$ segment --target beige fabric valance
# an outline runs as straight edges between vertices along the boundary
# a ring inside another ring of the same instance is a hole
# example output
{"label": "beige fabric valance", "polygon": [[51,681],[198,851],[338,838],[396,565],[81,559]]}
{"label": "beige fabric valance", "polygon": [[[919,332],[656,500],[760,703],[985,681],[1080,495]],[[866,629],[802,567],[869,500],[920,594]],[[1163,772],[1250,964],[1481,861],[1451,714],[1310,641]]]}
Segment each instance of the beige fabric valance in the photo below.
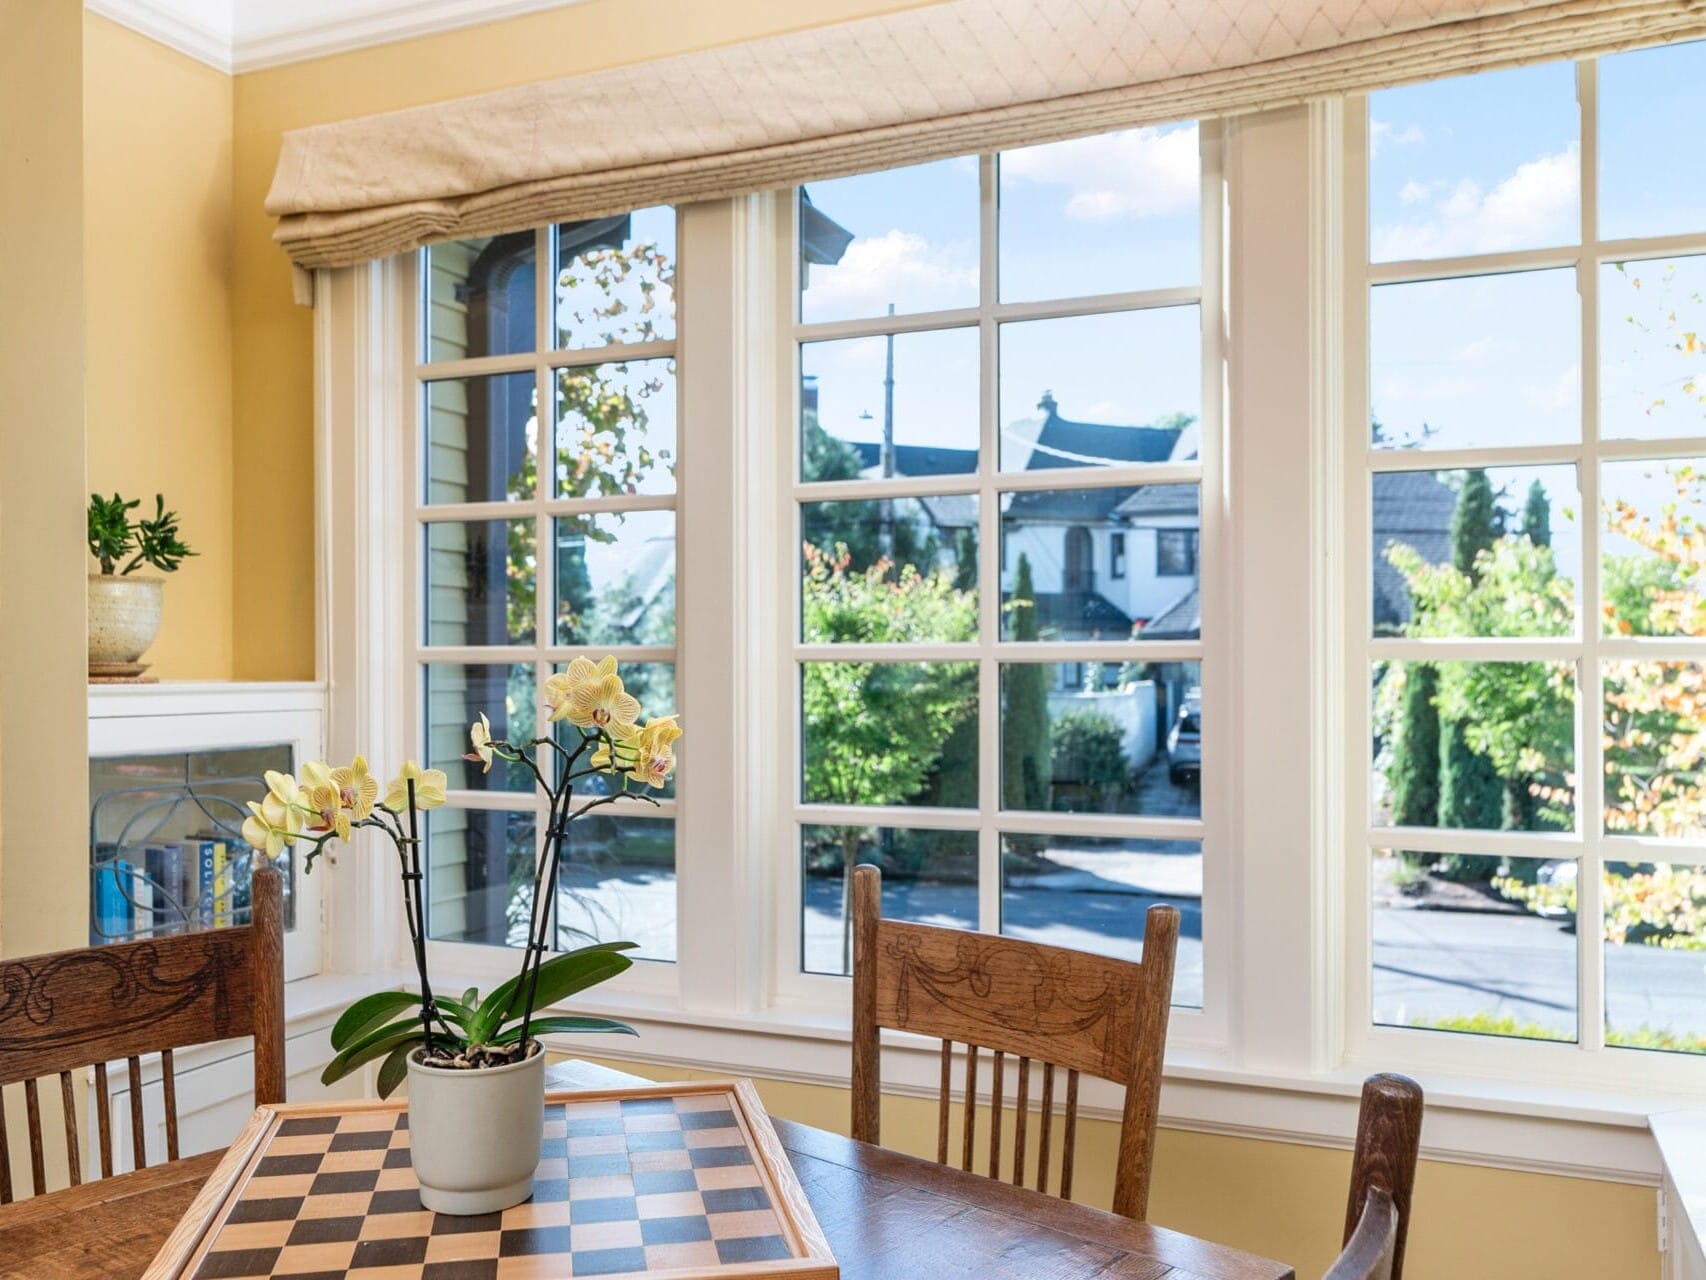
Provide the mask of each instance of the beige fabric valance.
{"label": "beige fabric valance", "polygon": [[266,208],[280,219],[275,235],[300,267],[344,266],[440,240],[615,213],[650,204],[720,198],[798,182],[1146,123],[1243,112],[1444,75],[1706,35],[1706,0],[1102,0],[952,0],[928,8],[288,133]]}

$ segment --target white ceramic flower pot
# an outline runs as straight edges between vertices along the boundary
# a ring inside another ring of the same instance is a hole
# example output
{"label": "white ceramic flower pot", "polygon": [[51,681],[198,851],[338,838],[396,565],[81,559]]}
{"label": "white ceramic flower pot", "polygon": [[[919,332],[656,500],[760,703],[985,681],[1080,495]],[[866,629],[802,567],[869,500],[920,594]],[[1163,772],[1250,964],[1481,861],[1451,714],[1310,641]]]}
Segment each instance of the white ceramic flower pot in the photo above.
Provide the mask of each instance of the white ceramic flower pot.
{"label": "white ceramic flower pot", "polygon": [[164,582],[158,578],[96,574],[89,574],[88,609],[88,643],[90,664],[106,666],[136,663],[155,640],[161,624]]}
{"label": "white ceramic flower pot", "polygon": [[532,1194],[533,1176],[541,1156],[545,1054],[536,1042],[533,1053],[521,1062],[491,1069],[461,1070],[427,1067],[411,1057],[408,1063],[408,1105],[411,1155],[422,1204],[432,1211],[454,1215],[490,1214],[519,1204]]}

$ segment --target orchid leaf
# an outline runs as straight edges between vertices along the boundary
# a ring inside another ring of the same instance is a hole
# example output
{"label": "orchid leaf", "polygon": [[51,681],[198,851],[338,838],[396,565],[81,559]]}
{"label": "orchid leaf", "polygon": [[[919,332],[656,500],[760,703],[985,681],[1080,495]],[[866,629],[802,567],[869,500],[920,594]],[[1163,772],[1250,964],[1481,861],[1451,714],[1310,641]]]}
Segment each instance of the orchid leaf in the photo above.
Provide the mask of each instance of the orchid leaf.
{"label": "orchid leaf", "polygon": [[[530,1035],[611,1033],[637,1035],[637,1030],[624,1023],[606,1018],[570,1016],[557,1016],[545,1018],[535,1018],[530,1025]],[[521,1029],[518,1024],[496,1035],[492,1043],[496,1045],[514,1044],[519,1038]]]}

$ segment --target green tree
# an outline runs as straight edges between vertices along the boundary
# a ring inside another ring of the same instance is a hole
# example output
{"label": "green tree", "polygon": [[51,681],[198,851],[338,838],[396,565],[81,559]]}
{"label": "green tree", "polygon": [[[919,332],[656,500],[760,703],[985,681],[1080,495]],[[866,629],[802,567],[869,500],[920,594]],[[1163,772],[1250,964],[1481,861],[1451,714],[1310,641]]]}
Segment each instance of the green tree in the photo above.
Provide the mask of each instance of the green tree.
{"label": "green tree", "polygon": [[1054,721],[1050,731],[1052,776],[1057,787],[1062,783],[1070,783],[1089,812],[1101,812],[1123,797],[1131,780],[1131,763],[1124,749],[1121,727],[1110,717],[1094,710],[1082,709],[1067,712]]}
{"label": "green tree", "polygon": [[1439,687],[1438,670],[1432,663],[1410,663],[1404,669],[1404,680],[1393,766],[1390,773],[1393,798],[1393,822],[1400,826],[1434,827],[1439,822],[1440,794],[1440,723],[1436,701]]}
{"label": "green tree", "polygon": [[[1044,664],[1026,663],[1008,666],[1005,677],[1002,736],[1002,807],[1013,810],[1043,810],[1049,807],[1051,776],[1051,749],[1047,699],[1048,668]],[[1031,567],[1027,554],[1019,554],[1014,588],[1005,607],[1012,617],[1011,635],[1014,642],[1036,641],[1039,630]]]}
{"label": "green tree", "polygon": [[[801,667],[805,792],[809,803],[900,806],[927,788],[957,727],[976,714],[976,663],[916,663],[816,660]],[[802,584],[802,636],[809,643],[865,643],[952,642],[972,639],[977,627],[977,592],[958,589],[947,571],[924,574],[909,565],[896,574],[885,559],[862,571],[853,571],[844,545],[830,555],[808,543],[803,547],[807,567]],[[841,828],[843,859],[843,958],[850,961],[849,891],[863,827]]]}
{"label": "green tree", "polygon": [[1552,539],[1550,524],[1550,504],[1542,482],[1536,478],[1529,488],[1522,516],[1521,532],[1536,547],[1550,547]]}
{"label": "green tree", "polygon": [[1480,553],[1491,548],[1504,532],[1504,521],[1485,469],[1476,468],[1466,472],[1458,494],[1450,531],[1452,565],[1462,574],[1472,579],[1476,576],[1475,562]]}

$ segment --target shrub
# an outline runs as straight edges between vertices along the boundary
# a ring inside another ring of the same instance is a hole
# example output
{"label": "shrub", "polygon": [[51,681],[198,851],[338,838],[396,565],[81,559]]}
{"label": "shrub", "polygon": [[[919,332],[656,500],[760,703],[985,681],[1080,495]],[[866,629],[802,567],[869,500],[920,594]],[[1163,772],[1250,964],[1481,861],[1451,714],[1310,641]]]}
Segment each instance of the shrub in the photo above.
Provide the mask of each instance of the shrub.
{"label": "shrub", "polygon": [[1056,787],[1071,786],[1094,809],[1106,809],[1108,801],[1123,798],[1130,781],[1131,764],[1123,748],[1123,734],[1117,722],[1100,712],[1081,709],[1067,712],[1055,720],[1051,728],[1051,770]]}

